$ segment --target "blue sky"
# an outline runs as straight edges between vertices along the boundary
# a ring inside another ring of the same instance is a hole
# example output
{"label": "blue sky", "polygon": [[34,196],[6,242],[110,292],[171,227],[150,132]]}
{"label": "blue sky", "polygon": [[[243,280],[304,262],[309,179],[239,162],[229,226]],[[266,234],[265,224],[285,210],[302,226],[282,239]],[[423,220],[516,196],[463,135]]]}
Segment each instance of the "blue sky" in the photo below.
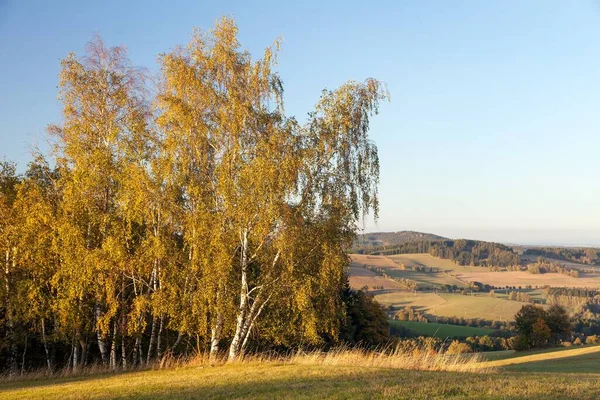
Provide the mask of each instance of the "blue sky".
{"label": "blue sky", "polygon": [[56,99],[59,62],[70,50],[80,52],[96,32],[110,45],[127,45],[134,64],[156,70],[156,55],[188,42],[193,26],[207,29],[222,15],[234,16],[239,26],[242,45],[256,56],[279,35],[284,39],[278,68],[285,84],[286,112],[302,117],[312,108],[323,88],[335,88],[348,79],[362,80],[370,76],[386,82],[393,98],[373,121],[371,133],[381,150],[381,214],[378,223],[367,222],[367,230],[421,230],[449,236],[526,243],[600,244],[600,1],[459,1],[316,2],[137,1],[0,1],[0,156],[26,165],[32,145],[44,146],[45,125],[60,121],[60,109]]}

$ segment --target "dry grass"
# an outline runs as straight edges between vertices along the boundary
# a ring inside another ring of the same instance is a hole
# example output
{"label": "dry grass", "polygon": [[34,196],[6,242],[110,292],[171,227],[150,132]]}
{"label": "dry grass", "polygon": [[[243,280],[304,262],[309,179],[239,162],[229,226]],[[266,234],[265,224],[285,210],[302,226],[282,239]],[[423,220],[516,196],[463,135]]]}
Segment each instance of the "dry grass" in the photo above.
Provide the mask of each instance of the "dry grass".
{"label": "dry grass", "polygon": [[168,369],[214,367],[233,364],[239,365],[246,364],[254,365],[269,364],[328,366],[351,366],[360,365],[367,368],[384,368],[429,371],[480,372],[488,372],[492,369],[482,364],[483,358],[478,354],[463,356],[445,355],[425,347],[408,352],[388,347],[377,350],[369,350],[362,348],[339,347],[326,351],[317,350],[292,352],[283,354],[269,353],[249,354],[239,358],[232,363],[227,363],[224,355],[216,358],[210,358],[207,353],[203,353],[187,357],[174,357],[170,355],[164,356],[161,360],[154,363],[124,370],[120,368],[113,370],[104,365],[96,364],[86,366],[74,371],[70,367],[50,372],[44,369],[14,376],[4,375],[0,377],[0,382],[10,382],[76,378],[123,372],[136,372]]}
{"label": "dry grass", "polygon": [[283,362],[298,365],[351,366],[359,365],[368,368],[384,368],[408,370],[433,371],[471,372],[486,373],[494,369],[486,366],[481,355],[477,354],[461,355],[463,356],[441,354],[427,348],[416,349],[415,351],[407,352],[396,350],[371,351],[358,348],[354,349],[339,348],[326,352],[297,353]]}

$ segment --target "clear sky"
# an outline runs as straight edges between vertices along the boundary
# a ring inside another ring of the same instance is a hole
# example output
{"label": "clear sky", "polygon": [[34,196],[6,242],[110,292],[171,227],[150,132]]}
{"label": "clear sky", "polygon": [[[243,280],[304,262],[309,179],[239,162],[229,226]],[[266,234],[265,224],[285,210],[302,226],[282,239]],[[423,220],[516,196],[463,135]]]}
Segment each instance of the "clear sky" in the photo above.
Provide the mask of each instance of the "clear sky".
{"label": "clear sky", "polygon": [[377,225],[368,222],[367,230],[419,230],[449,236],[522,243],[600,244],[600,3],[596,1],[348,1],[242,2],[214,1],[36,1],[0,0],[0,156],[26,165],[32,145],[43,145],[46,124],[60,121],[60,109],[56,99],[59,62],[70,50],[80,52],[96,32],[110,45],[127,45],[134,64],[156,70],[156,55],[188,42],[193,27],[208,28],[222,15],[234,16],[239,26],[242,45],[256,56],[279,35],[284,39],[278,67],[285,84],[287,112],[301,117],[312,108],[323,88],[335,88],[348,79],[362,80],[370,76],[386,82],[393,98],[373,121],[371,132],[381,152],[381,214]]}

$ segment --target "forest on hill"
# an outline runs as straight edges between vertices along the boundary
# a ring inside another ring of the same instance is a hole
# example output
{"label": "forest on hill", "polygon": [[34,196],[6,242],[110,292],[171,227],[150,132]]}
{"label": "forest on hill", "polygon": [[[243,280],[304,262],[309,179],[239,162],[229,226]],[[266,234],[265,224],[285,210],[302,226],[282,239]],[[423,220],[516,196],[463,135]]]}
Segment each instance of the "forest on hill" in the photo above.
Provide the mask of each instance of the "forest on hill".
{"label": "forest on hill", "polygon": [[567,261],[590,265],[600,265],[600,248],[582,248],[548,247],[542,247],[540,248],[528,248],[523,253],[524,255],[541,256],[539,257],[551,258],[563,261]]}
{"label": "forest on hill", "polygon": [[502,244],[472,240],[460,239],[456,240],[418,241],[404,243],[393,246],[388,246],[376,247],[369,249],[361,249],[362,252],[369,254],[391,255],[398,254],[427,253],[433,256],[445,259],[449,259],[461,265],[508,267],[518,265],[520,261],[519,255],[510,247]]}
{"label": "forest on hill", "polygon": [[336,343],[346,337],[364,339],[356,329],[343,333],[354,312],[364,306],[379,310],[369,298],[346,293],[347,250],[355,238],[355,226],[367,213],[378,213],[377,189],[379,176],[378,148],[368,137],[369,121],[388,94],[379,80],[350,81],[335,90],[324,90],[304,125],[284,114],[282,81],[274,69],[279,42],[265,49],[262,58],[254,59],[240,47],[236,24],[225,17],[209,32],[195,31],[190,44],[159,56],[158,85],[149,90],[150,77],[132,65],[123,47],[107,48],[98,37],[89,44],[83,58],[71,52],[61,63],[59,98],[62,105],[62,123],[47,128],[54,141],[53,162],[39,153],[24,174],[18,174],[15,165],[7,161],[0,165],[0,247],[3,265],[0,271],[0,361],[12,372],[39,367],[77,369],[89,363],[101,363],[115,369],[150,363],[168,353],[207,352],[212,356],[236,360],[250,347],[275,348]]}
{"label": "forest on hill", "polygon": [[353,245],[353,250],[357,250],[350,252],[355,252],[372,248],[377,247],[398,245],[403,243],[421,241],[429,241],[446,240],[448,239],[434,234],[412,231],[399,231],[397,232],[378,232],[359,234],[356,239]]}

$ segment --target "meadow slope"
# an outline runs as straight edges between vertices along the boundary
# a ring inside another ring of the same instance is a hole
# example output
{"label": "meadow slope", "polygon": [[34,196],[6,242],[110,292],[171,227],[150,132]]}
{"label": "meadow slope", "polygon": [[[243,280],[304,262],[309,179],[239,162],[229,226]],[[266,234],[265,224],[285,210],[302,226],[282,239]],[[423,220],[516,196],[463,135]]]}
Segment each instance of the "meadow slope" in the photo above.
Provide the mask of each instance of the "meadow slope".
{"label": "meadow slope", "polygon": [[446,372],[405,371],[386,368],[316,366],[268,363],[264,364],[247,364],[212,367],[193,367],[66,379],[13,382],[0,385],[0,399],[44,399],[53,400],[129,398],[127,399],[227,399],[300,398],[361,399],[384,398],[414,399],[596,399],[600,397],[600,374],[578,374],[576,380],[569,373],[531,373],[503,372],[487,374]]}

